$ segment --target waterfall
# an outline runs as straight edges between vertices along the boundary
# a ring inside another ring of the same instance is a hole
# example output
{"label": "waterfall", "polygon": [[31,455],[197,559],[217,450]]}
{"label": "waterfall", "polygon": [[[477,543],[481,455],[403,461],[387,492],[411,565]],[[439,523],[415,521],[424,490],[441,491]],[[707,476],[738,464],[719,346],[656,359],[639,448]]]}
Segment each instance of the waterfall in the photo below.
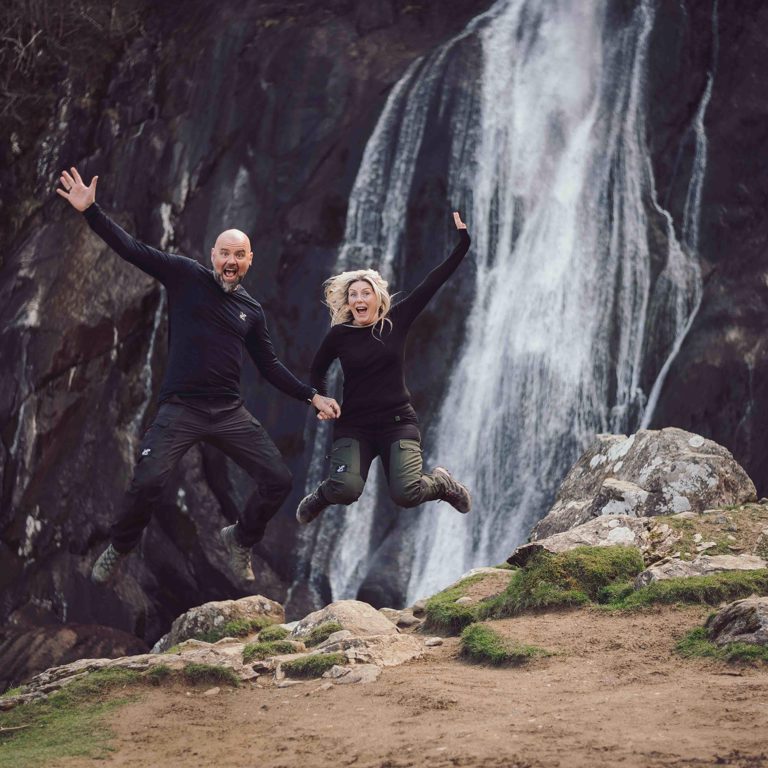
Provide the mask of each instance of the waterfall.
{"label": "waterfall", "polygon": [[[414,168],[434,147],[423,139],[447,124],[450,149],[442,172],[448,183],[445,205],[458,204],[468,222],[476,266],[463,343],[425,446],[426,464],[442,463],[473,490],[474,511],[462,517],[445,505],[425,504],[413,529],[415,548],[407,599],[434,592],[473,566],[502,561],[546,510],[565,471],[598,431],[633,432],[651,410],[663,377],[701,299],[701,279],[696,257],[698,215],[706,156],[703,119],[711,89],[711,78],[694,122],[695,155],[679,242],[672,217],[658,202],[646,137],[644,87],[649,36],[655,19],[651,1],[640,0],[629,10],[601,2],[574,3],[563,0],[499,0],[489,11],[473,20],[461,34],[411,66],[392,92],[367,147],[350,201],[345,240],[336,266],[376,266],[389,278],[402,279],[401,238],[413,188]],[[313,535],[312,572],[327,572],[334,599],[354,596],[375,543],[371,541],[377,488],[374,476],[355,508],[330,511]],[[454,66],[472,43],[480,54],[480,72]],[[319,458],[327,451],[327,435],[318,429],[314,451]],[[313,488],[327,465],[316,461],[307,485]]]}

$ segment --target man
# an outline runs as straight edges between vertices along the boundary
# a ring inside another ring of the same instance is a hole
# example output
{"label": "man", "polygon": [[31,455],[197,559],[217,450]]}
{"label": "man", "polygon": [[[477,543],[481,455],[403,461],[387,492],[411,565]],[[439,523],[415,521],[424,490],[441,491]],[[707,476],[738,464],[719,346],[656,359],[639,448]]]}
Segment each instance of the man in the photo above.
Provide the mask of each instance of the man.
{"label": "man", "polygon": [[290,492],[292,476],[266,431],[246,410],[240,395],[240,379],[244,346],[263,376],[280,391],[314,406],[323,415],[334,419],[340,415],[339,404],[296,379],[276,358],[261,305],[240,285],[253,260],[249,238],[237,229],[220,233],[211,252],[212,271],[192,259],[163,252],[139,242],[110,220],[94,201],[98,176],[86,187],[75,167],[62,173],[57,193],[84,215],[91,229],[124,259],[160,281],[168,291],[169,345],[167,368],[161,389],[159,410],[140,444],[138,460],[121,514],[111,528],[111,542],[93,566],[92,579],[101,585],[112,580],[121,562],[135,548],[161,496],[164,485],[175,465],[193,444],[202,441],[215,445],[242,467],[259,483],[237,523],[221,530],[230,565],[237,578],[252,583],[251,547],[263,537],[266,525]]}

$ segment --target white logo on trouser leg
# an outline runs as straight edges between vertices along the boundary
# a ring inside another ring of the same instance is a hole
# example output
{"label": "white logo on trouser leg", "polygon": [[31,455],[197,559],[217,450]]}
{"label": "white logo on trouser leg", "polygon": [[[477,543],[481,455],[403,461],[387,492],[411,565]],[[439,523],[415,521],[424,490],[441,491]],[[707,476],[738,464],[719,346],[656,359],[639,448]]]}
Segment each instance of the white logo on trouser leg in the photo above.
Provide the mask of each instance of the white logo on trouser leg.
{"label": "white logo on trouser leg", "polygon": [[151,448],[147,448],[143,450],[142,451],[141,455],[144,456],[146,456],[150,454],[151,452]]}

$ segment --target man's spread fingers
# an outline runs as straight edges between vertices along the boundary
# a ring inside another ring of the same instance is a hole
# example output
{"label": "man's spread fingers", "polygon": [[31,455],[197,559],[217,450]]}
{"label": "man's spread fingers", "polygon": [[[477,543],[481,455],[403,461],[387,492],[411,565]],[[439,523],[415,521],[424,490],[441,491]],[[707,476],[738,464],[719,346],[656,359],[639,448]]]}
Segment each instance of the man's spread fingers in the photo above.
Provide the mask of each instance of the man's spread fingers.
{"label": "man's spread fingers", "polygon": [[79,183],[83,183],[78,171],[75,167],[72,167],[71,170],[73,176],[75,180]]}

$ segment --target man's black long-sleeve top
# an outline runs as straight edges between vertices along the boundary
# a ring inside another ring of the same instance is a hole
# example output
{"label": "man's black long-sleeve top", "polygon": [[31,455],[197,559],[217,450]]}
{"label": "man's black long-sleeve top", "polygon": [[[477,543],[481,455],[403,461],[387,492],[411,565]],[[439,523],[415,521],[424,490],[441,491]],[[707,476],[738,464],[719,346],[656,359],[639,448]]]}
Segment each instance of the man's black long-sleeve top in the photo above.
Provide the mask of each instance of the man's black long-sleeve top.
{"label": "man's black long-sleeve top", "polygon": [[205,268],[193,259],[160,251],[136,240],[114,222],[94,203],[83,213],[89,225],[119,256],[161,282],[167,290],[169,322],[169,350],[166,370],[160,394],[160,403],[172,396],[240,397],[240,379],[245,347],[262,375],[275,387],[286,394],[300,400],[312,398],[313,389],[295,378],[276,356],[269,334],[263,308],[240,286],[233,293],[226,293],[216,281],[212,270]]}

